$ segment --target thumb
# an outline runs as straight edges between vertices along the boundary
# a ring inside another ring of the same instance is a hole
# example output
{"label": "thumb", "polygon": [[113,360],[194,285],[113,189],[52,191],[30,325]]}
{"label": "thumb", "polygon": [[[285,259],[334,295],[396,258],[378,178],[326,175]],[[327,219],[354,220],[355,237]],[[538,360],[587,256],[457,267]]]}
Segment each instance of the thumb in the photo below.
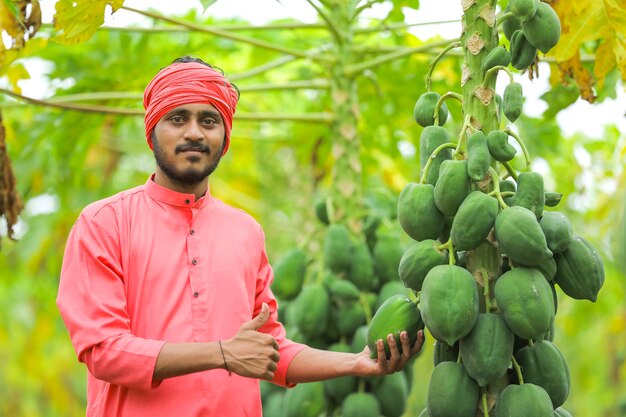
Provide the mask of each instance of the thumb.
{"label": "thumb", "polygon": [[248,330],[256,330],[266,323],[269,318],[269,306],[263,302],[261,311],[258,315],[251,320],[242,324],[241,328]]}

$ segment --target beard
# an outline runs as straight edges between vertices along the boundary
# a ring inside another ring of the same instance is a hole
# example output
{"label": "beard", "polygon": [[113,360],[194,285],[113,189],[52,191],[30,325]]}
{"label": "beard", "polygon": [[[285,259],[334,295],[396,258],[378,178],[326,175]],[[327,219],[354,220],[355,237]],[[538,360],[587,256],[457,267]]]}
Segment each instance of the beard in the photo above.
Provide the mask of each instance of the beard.
{"label": "beard", "polygon": [[[201,168],[196,168],[192,167],[185,169],[180,169],[176,168],[175,164],[168,161],[164,152],[160,147],[159,142],[153,131],[152,135],[153,151],[156,163],[163,173],[171,180],[182,185],[194,185],[202,181],[212,174],[219,164],[225,143],[224,141],[220,150],[219,156],[216,161]],[[207,145],[195,143],[180,145],[175,148],[175,152],[178,153],[190,150],[195,150],[206,153],[210,155],[211,151]]]}

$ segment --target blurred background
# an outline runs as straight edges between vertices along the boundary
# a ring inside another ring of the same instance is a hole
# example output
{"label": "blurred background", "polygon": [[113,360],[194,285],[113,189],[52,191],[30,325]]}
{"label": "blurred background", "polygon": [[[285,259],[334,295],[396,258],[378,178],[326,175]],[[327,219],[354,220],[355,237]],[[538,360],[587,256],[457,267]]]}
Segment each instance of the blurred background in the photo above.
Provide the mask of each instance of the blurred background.
{"label": "blurred background", "polygon": [[[0,416],[79,416],[85,413],[85,367],[78,363],[54,302],[66,238],[81,209],[91,202],[145,182],[154,169],[153,157],[145,142],[141,104],[143,88],[156,73],[178,56],[193,55],[221,68],[241,90],[230,149],[211,178],[211,194],[253,215],[265,229],[269,257],[274,266],[296,247],[306,252],[310,259],[306,280],[314,280],[322,254],[325,226],[316,216],[316,202],[330,195],[345,203],[342,217],[347,221],[364,217],[349,195],[362,198],[367,211],[382,218],[378,233],[393,237],[403,250],[411,244],[395,220],[395,202],[404,185],[419,178],[419,136],[422,129],[411,117],[415,101],[425,90],[424,81],[433,57],[460,35],[463,10],[459,1],[361,1],[358,15],[345,17],[343,27],[333,1],[146,1],[78,2],[44,0],[39,3],[4,0],[1,12],[0,104],[6,149],[15,177],[15,188],[9,187],[7,159],[1,168],[5,217],[0,219]],[[571,392],[564,406],[576,417],[626,416],[626,262],[625,183],[626,136],[625,51],[626,21],[623,8],[617,6],[607,21],[588,26],[578,38],[567,38],[567,46],[540,57],[535,74],[514,74],[524,88],[524,115],[511,127],[523,137],[532,159],[532,170],[542,173],[547,189],[564,193],[558,209],[569,217],[576,233],[592,242],[601,252],[607,278],[596,303],[572,300],[560,292],[555,341],[568,361],[572,379]],[[423,353],[412,363],[404,415],[418,415],[424,406],[432,362],[433,339],[428,336]],[[431,77],[434,92],[460,91],[462,54],[455,50],[439,62]],[[35,35],[28,24],[17,27],[10,17],[23,4],[30,18],[40,6],[42,24]],[[451,101],[449,130],[459,132],[463,121],[460,104]],[[17,194],[24,205],[18,218],[11,220],[9,204]],[[336,150],[348,137],[361,145]],[[577,23],[562,18],[564,29]],[[564,5],[559,14],[576,14]],[[570,64],[573,49],[579,65]],[[287,312],[289,299],[280,307]]]}

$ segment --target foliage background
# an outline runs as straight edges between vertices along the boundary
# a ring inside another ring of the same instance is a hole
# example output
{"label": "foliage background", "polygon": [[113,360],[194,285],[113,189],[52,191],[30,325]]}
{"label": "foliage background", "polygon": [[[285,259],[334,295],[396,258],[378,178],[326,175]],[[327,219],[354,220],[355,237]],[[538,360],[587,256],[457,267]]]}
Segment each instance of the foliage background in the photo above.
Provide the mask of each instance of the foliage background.
{"label": "foliage background", "polygon": [[[19,241],[3,238],[0,265],[0,416],[84,416],[86,370],[78,364],[55,306],[56,291],[65,239],[80,210],[88,203],[144,182],[153,170],[153,161],[143,140],[143,125],[141,117],[90,114],[22,104],[0,95],[8,149],[26,207],[18,227]],[[560,292],[556,342],[569,362],[573,386],[565,407],[575,416],[626,416],[626,225],[624,220],[626,136],[622,119],[604,126],[600,134],[573,133],[559,122],[580,93],[574,78],[561,85],[555,64],[541,63],[539,81],[549,79],[554,87],[543,95],[547,110],[540,114],[532,107],[517,125],[533,157],[533,168],[543,173],[548,187],[565,194],[559,209],[569,216],[577,233],[592,241],[601,251],[606,266],[606,282],[596,303],[568,299]],[[274,70],[245,78],[246,71],[280,58],[281,54],[211,35],[183,30],[174,32],[100,29],[86,42],[70,46],[48,40],[54,31],[49,27],[29,41],[5,74],[3,85],[9,85],[11,77],[24,78],[31,63],[42,64],[49,97],[100,92],[141,92],[153,74],[175,57],[188,54],[200,56],[221,67],[244,90],[237,114],[266,113],[316,114],[329,111],[331,99],[323,88],[253,91],[253,85],[328,78],[324,67],[310,59],[296,60]],[[332,138],[327,124],[286,121],[252,121],[243,119],[236,121],[231,149],[210,181],[212,194],[251,213],[265,228],[270,259],[277,260],[287,249],[306,241],[311,254],[319,253],[320,229],[313,212],[313,202],[330,184]],[[371,69],[358,80],[364,188],[397,194],[405,183],[417,177],[419,169],[418,140],[421,129],[411,118],[412,106],[423,89],[427,66],[436,49],[424,54],[412,54]],[[302,51],[326,44],[329,34],[323,29],[309,29],[238,32]],[[418,46],[440,40],[400,30],[359,35],[358,44],[365,50]],[[408,415],[417,415],[423,406],[431,367],[432,339],[428,339],[423,356],[418,358]],[[436,91],[459,90],[459,58],[448,58],[438,65],[433,86]],[[623,89],[618,68],[611,69],[596,90],[599,102],[610,101]],[[247,24],[234,18],[215,20],[209,10],[203,14],[196,9],[182,10],[178,17],[207,26]],[[395,1],[383,20],[388,24],[404,20],[408,2]],[[141,99],[135,98],[99,100],[99,104],[141,109]],[[594,52],[603,39],[582,40],[582,53]],[[452,128],[459,131],[459,108],[452,104]],[[621,28],[601,35],[609,40]],[[375,26],[379,21],[364,20],[363,25]],[[624,111],[625,102],[612,102]],[[593,72],[594,61],[584,64]]]}

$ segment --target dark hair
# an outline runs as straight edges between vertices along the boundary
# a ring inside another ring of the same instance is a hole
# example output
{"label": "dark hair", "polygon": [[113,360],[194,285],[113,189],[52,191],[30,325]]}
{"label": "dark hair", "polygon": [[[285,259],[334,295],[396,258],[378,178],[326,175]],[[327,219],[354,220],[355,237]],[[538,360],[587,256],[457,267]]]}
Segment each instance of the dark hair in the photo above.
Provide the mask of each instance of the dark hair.
{"label": "dark hair", "polygon": [[[196,63],[204,65],[208,67],[221,73],[226,78],[224,71],[220,68],[212,65],[206,62],[200,58],[196,57],[188,56],[188,55],[177,58],[172,61],[172,64],[177,63]],[[238,87],[234,84],[228,80],[227,80],[230,84],[236,91],[239,99],[240,95],[240,91]]]}

